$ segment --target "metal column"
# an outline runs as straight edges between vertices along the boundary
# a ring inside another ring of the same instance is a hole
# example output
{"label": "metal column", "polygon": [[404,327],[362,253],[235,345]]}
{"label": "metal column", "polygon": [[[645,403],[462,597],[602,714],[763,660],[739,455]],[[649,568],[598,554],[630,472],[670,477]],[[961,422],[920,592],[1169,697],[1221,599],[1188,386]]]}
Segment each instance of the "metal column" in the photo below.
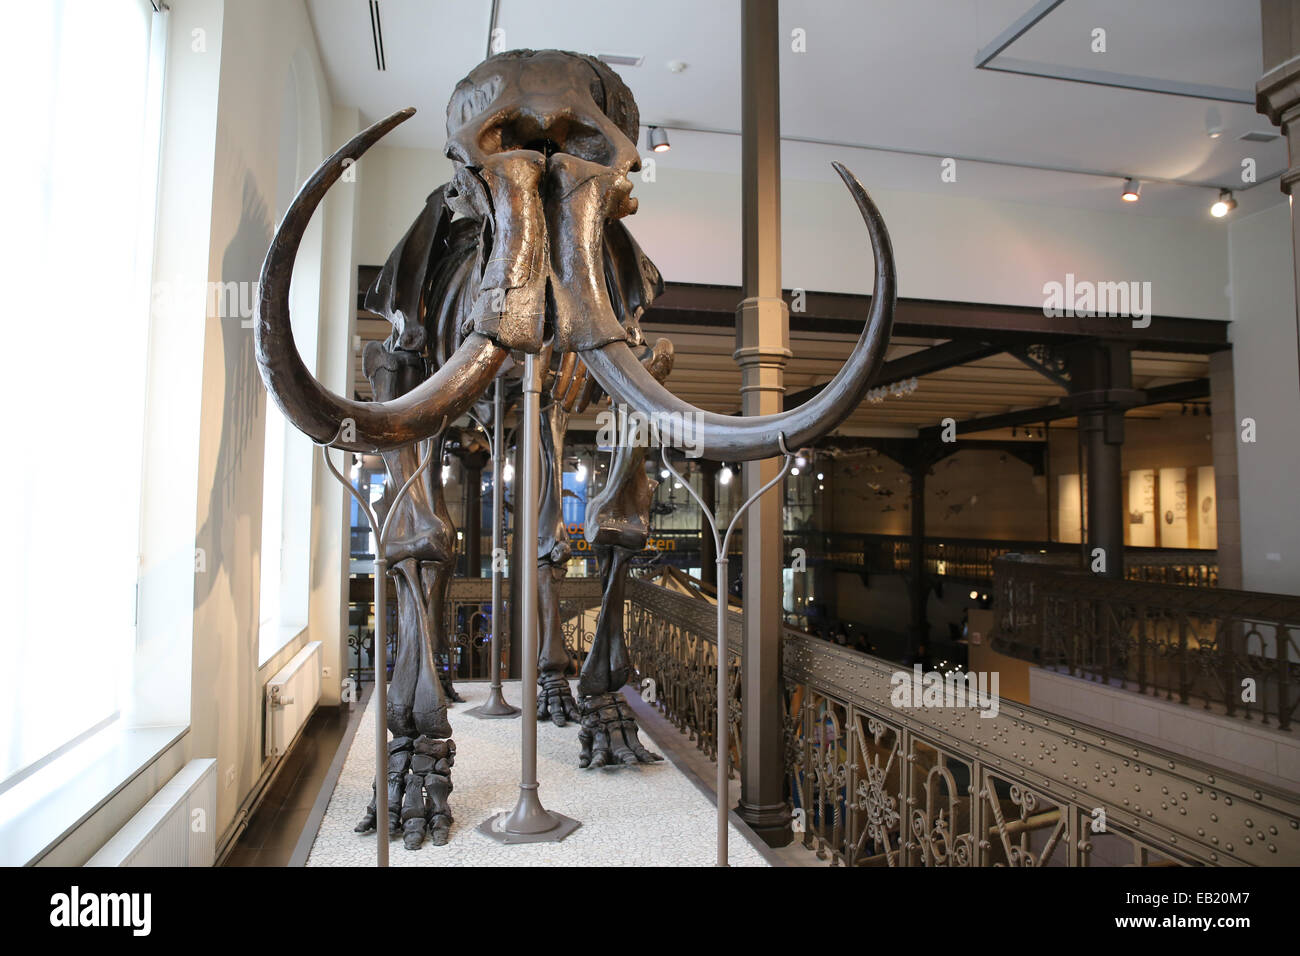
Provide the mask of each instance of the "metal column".
{"label": "metal column", "polygon": [[523,385],[519,446],[520,470],[520,492],[516,500],[516,551],[525,556],[515,566],[512,582],[517,580],[519,587],[514,591],[519,608],[522,663],[521,711],[521,775],[519,796],[514,810],[488,818],[477,828],[484,834],[505,844],[559,842],[581,825],[578,821],[544,809],[538,794],[537,767],[537,723],[538,615],[537,562],[531,558],[536,549],[540,493],[540,389],[545,368],[535,354],[527,353],[524,360]]}
{"label": "metal column", "polygon": [[495,383],[491,450],[493,461],[492,516],[492,555],[491,568],[492,590],[490,689],[489,698],[484,704],[466,711],[471,715],[482,718],[512,718],[520,715],[520,710],[507,702],[503,696],[501,682],[501,633],[506,621],[502,594],[504,514],[504,456],[502,419],[504,414],[503,379],[499,376]]}
{"label": "metal column", "polygon": [[[781,289],[780,199],[779,34],[777,0],[744,0],[741,21],[743,256],[744,298],[737,311],[735,358],[742,371],[742,413],[751,417],[783,410],[783,371],[788,357],[788,310]],[[789,814],[784,795],[784,725],[781,701],[782,582],[783,552],[782,494],[758,501],[744,518],[743,596],[744,608],[744,649],[741,681],[742,719],[740,816],[771,846],[784,846],[790,842]],[[772,460],[747,462],[743,468],[745,498],[751,496],[780,473],[778,462]]]}

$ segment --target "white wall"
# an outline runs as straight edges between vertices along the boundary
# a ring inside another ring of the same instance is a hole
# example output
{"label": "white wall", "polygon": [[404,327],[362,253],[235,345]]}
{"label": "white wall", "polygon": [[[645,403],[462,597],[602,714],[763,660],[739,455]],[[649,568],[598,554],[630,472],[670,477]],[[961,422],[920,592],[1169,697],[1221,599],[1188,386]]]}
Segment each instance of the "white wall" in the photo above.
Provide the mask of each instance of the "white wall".
{"label": "white wall", "polygon": [[[209,317],[206,322],[196,538],[208,555],[207,573],[196,576],[194,621],[195,643],[191,706],[191,756],[215,756],[218,761],[217,834],[222,834],[235,818],[239,806],[256,785],[264,766],[261,750],[263,684],[307,639],[308,631],[288,644],[258,672],[259,561],[265,404],[267,400],[252,352],[252,329],[231,320]],[[212,281],[256,281],[273,230],[284,78],[295,58],[304,52],[320,101],[314,122],[321,130],[331,129],[331,105],[311,26],[302,2],[260,3],[250,0],[226,0],[221,49],[221,87],[218,115],[209,272]]]}
{"label": "white wall", "polygon": [[356,260],[360,265],[383,265],[391,251],[423,208],[428,194],[451,179],[453,170],[451,162],[439,152],[433,150],[386,147],[381,144],[372,148],[357,164],[358,179],[362,186]]}
{"label": "white wall", "polygon": [[[1227,229],[1219,222],[1126,215],[1124,209],[1104,212],[920,192],[874,190],[865,168],[857,171],[884,214],[895,249],[902,297],[1042,307],[1044,284],[1073,272],[1079,279],[1151,281],[1155,314],[1228,319]],[[739,174],[675,169],[667,159],[658,160],[654,183],[632,173],[640,208],[626,223],[668,281],[738,285],[741,279],[741,202]],[[868,238],[852,200],[842,184],[785,179],[782,185],[783,286],[828,292],[865,293],[871,290],[872,270]],[[368,168],[358,261],[380,265],[421,207],[426,193],[451,177],[451,164],[437,151],[376,146],[360,164]]]}
{"label": "white wall", "polygon": [[[1300,470],[1300,375],[1297,368],[1297,336],[1289,206],[1281,204],[1231,224],[1230,237],[1233,354],[1243,582],[1244,589],[1300,595],[1300,515],[1294,490]],[[1241,442],[1241,420],[1250,417],[1256,421],[1257,442]]]}

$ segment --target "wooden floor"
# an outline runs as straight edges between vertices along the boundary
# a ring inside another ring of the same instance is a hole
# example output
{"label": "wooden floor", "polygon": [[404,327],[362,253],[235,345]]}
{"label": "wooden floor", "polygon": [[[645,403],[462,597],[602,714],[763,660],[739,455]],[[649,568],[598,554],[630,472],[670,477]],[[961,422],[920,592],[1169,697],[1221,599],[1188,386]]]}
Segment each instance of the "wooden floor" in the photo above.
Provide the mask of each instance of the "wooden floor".
{"label": "wooden floor", "polygon": [[[354,715],[350,707],[320,707],[308,722],[236,845],[225,861],[224,866],[280,867],[289,865],[340,748],[346,739],[349,722]],[[367,691],[363,700],[354,706],[359,710],[363,709],[373,685],[364,685]]]}

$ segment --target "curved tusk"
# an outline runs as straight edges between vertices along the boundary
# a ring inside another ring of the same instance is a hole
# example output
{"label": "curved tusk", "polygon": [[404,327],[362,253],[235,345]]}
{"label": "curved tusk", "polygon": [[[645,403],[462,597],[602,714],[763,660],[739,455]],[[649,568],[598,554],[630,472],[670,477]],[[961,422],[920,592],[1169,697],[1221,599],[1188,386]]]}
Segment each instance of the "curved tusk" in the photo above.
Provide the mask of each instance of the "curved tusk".
{"label": "curved tusk", "polygon": [[389,402],[359,402],[338,396],[320,384],[302,362],[293,339],[288,300],[293,266],[302,235],[319,203],[346,166],[360,158],[369,147],[416,112],[412,107],[395,113],[358,134],[324,162],[298,192],[275,233],[262,268],[255,319],[255,354],[265,386],[288,420],[316,442],[354,451],[370,452],[402,446],[433,434],[445,418],[455,419],[481,395],[506,358],[508,352],[481,335],[471,334],[430,378],[411,391]]}
{"label": "curved tusk", "polygon": [[704,411],[676,397],[645,370],[624,341],[580,353],[581,357],[603,389],[651,419],[662,413],[683,417],[679,424],[688,438],[680,443],[710,459],[726,461],[752,460],[780,455],[781,436],[790,449],[807,445],[836,427],[859,405],[881,364],[890,338],[897,295],[895,268],[890,238],[880,212],[852,173],[839,163],[832,163],[854,198],[869,233],[875,259],[875,284],[868,321],[844,366],[821,392],[797,408],[765,416],[730,416]]}

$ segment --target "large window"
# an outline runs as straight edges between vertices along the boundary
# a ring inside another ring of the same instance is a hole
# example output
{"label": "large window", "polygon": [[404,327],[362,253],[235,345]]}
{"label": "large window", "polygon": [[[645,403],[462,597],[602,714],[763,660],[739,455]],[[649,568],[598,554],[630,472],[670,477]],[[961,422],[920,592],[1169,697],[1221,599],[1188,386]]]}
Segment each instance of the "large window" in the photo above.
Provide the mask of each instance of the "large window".
{"label": "large window", "polygon": [[16,136],[3,153],[4,287],[11,293],[4,391],[6,445],[22,464],[6,470],[18,480],[8,490],[6,533],[0,565],[0,604],[5,613],[0,649],[7,676],[0,706],[0,791],[89,733],[117,719],[129,688],[135,631],[142,447],[161,84],[162,31],[147,0],[49,0],[7,6],[0,74],[7,94],[7,126]]}
{"label": "large window", "polygon": [[[260,561],[259,636],[259,666],[265,663],[308,625],[313,445],[308,438],[288,423],[269,396],[266,405]],[[279,134],[276,197],[276,222],[282,218],[301,183],[322,158],[318,95],[311,83],[310,65],[298,57],[287,70],[281,94],[281,126]],[[305,235],[296,262],[289,295],[295,342],[308,368],[315,370],[320,308],[321,234],[318,216]]]}

